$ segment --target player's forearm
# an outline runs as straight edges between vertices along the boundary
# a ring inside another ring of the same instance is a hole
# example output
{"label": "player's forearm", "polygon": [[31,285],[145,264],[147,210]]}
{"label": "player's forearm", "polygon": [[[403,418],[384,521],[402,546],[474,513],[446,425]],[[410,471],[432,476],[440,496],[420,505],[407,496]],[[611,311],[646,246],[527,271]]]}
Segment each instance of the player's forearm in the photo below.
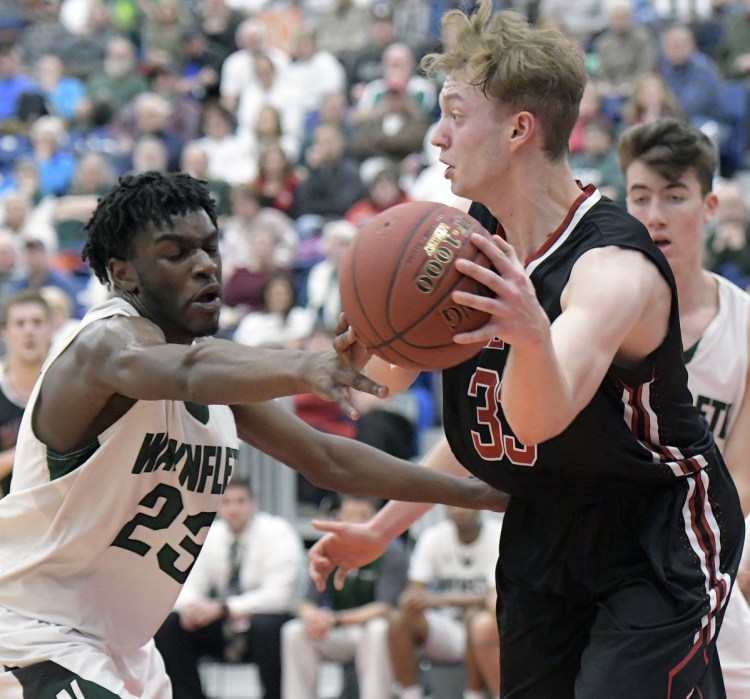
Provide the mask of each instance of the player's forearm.
{"label": "player's forearm", "polygon": [[416,379],[420,372],[418,370],[408,369],[391,364],[377,357],[372,357],[364,368],[362,373],[370,378],[377,383],[387,386],[389,390],[389,395],[393,395],[407,389]]}
{"label": "player's forearm", "polygon": [[293,350],[271,350],[259,348],[251,348],[228,341],[212,340],[196,344],[185,360],[187,373],[188,391],[192,399],[203,404],[228,404],[258,402],[310,390],[312,385],[308,378],[312,370],[312,353]]}
{"label": "player's forearm", "polygon": [[473,508],[484,507],[477,499],[485,488],[478,483],[469,479],[443,474],[419,465],[397,459],[367,445],[351,440],[329,436],[324,442],[324,450],[319,453],[319,459],[309,452],[309,463],[315,467],[307,475],[316,485],[342,493],[366,494],[390,500],[397,500],[428,504],[418,513],[414,510],[409,516],[417,515],[413,522],[434,503]]}
{"label": "player's forearm", "polygon": [[568,385],[552,349],[551,340],[534,347],[525,347],[517,351],[511,349],[502,380],[502,401],[503,411],[513,432],[523,445],[537,444],[557,435],[569,425],[576,413]]}
{"label": "player's forearm", "polygon": [[[414,523],[433,507],[433,503],[423,503],[392,501],[385,505],[367,524],[382,541],[390,541],[409,529]],[[431,470],[448,474],[463,476],[468,475],[468,471],[457,461],[452,452],[446,439],[442,438],[427,455],[422,464]]]}

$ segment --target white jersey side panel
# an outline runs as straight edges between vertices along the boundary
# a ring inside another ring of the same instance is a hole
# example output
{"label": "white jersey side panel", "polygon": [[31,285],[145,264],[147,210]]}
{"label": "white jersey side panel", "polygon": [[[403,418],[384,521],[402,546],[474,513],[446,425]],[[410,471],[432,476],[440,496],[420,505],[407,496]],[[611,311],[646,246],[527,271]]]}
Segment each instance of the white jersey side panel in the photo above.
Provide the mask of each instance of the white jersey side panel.
{"label": "white jersey side panel", "polygon": [[[0,501],[0,605],[13,613],[76,630],[121,652],[146,644],[171,609],[202,544],[238,457],[238,441],[233,417],[228,406],[199,406],[176,401],[139,401],[88,448],[61,457],[50,452],[32,433],[30,416],[51,357],[30,399],[19,436],[11,494]],[[119,314],[137,316],[135,309],[119,298],[91,310],[79,330],[102,318]],[[0,664],[19,661],[8,648],[0,648]]]}
{"label": "white jersey side panel", "polygon": [[[718,282],[719,300],[719,311],[702,335],[694,355],[687,364],[689,380],[688,384],[696,404],[708,421],[718,445],[722,449],[731,430],[734,413],[739,407],[745,392],[748,367],[748,328],[750,324],[750,295],[723,277],[714,275]],[[750,607],[737,586],[728,603],[721,631],[717,643],[728,699],[747,699],[750,695]]]}
{"label": "white jersey side panel", "polygon": [[719,300],[719,311],[704,332],[698,343],[695,353],[688,363],[688,385],[696,404],[708,421],[719,448],[723,450],[727,435],[731,429],[733,414],[739,407],[745,390],[748,367],[748,327],[750,323],[750,295],[722,277],[714,275],[718,282]]}

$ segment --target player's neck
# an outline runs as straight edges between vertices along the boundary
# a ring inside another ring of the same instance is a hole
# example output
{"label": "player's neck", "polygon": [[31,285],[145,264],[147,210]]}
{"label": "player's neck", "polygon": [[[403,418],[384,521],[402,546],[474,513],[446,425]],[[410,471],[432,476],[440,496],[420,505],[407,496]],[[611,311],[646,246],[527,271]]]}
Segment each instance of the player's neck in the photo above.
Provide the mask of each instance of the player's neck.
{"label": "player's neck", "polygon": [[28,401],[35,384],[40,374],[43,362],[35,362],[29,363],[11,359],[6,361],[4,368],[4,384],[6,388],[10,390],[15,398],[24,403]]}
{"label": "player's neck", "polygon": [[573,178],[566,163],[559,163],[545,169],[538,175],[523,180],[532,184],[520,188],[508,198],[498,218],[503,226],[509,243],[513,246],[522,262],[536,253],[559,228],[568,215],[572,206],[581,195],[582,191]]}
{"label": "player's neck", "polygon": [[700,337],[719,311],[718,285],[715,279],[702,268],[689,274],[683,273],[676,276],[683,344],[686,347],[691,347]]}

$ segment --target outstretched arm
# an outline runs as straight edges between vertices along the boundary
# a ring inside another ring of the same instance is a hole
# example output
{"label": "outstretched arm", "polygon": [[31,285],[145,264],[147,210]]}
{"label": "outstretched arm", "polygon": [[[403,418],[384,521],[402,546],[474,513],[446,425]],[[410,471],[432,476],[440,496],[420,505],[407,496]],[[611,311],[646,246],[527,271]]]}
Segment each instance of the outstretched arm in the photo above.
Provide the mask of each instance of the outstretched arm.
{"label": "outstretched arm", "polygon": [[34,427],[42,441],[59,451],[67,452],[89,441],[109,426],[137,400],[182,400],[205,405],[254,403],[285,395],[310,392],[335,401],[353,418],[357,413],[350,400],[350,386],[384,397],[387,391],[342,362],[334,351],[312,352],[253,348],[222,340],[208,339],[188,345],[167,342],[163,332],[150,320],[140,317],[118,316],[97,321],[84,329],[50,367],[45,375],[42,392],[44,399],[36,409]]}
{"label": "outstretched arm", "polygon": [[310,427],[294,415],[273,403],[233,406],[240,437],[248,443],[303,474],[315,485],[342,493],[371,495],[387,499],[403,499],[418,502],[440,503],[477,509],[499,509],[502,505],[502,498],[499,492],[474,479],[446,475],[394,457],[358,441],[324,433]]}
{"label": "outstretched arm", "polygon": [[[309,552],[310,574],[318,589],[322,590],[329,575],[335,571],[334,585],[340,589],[349,570],[363,566],[382,555],[390,542],[406,530],[433,506],[433,502],[426,503],[391,501],[365,524],[355,524],[342,522],[314,521],[313,526],[328,533],[315,543]],[[446,439],[442,438],[425,459],[423,468],[434,472],[464,476],[469,474],[454,457]],[[500,503],[499,509],[503,509],[508,498],[496,490]]]}

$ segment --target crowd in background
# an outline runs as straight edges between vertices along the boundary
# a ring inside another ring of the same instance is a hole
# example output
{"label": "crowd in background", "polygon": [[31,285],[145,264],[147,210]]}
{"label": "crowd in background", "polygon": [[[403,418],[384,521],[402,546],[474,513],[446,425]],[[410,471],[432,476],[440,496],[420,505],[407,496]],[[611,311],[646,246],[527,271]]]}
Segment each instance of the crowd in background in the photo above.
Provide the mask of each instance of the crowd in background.
{"label": "crowd in background", "polygon": [[[439,82],[419,74],[419,58],[440,45],[440,17],[450,7],[468,8],[461,0],[0,0],[0,305],[16,297],[4,316],[5,364],[0,373],[0,431],[0,477],[8,478],[17,423],[49,344],[108,293],[80,259],[85,225],[99,198],[122,175],[152,170],[185,171],[206,181],[217,206],[224,266],[221,335],[250,346],[319,348],[329,345],[341,309],[336,269],[360,226],[383,209],[409,200],[433,200],[465,208],[469,203],[453,196],[429,137],[438,116]],[[590,79],[570,142],[570,166],[578,179],[624,205],[624,182],[615,152],[618,135],[625,127],[667,115],[685,119],[710,135],[722,156],[716,184],[720,208],[705,237],[706,265],[746,289],[750,284],[750,0],[507,0],[496,5],[522,13],[528,20],[572,36],[586,54]],[[399,585],[378,587],[372,578],[350,599],[324,599],[312,590],[300,608],[290,602],[250,610],[270,615],[275,642],[263,684],[281,686],[280,650],[299,659],[283,681],[294,688],[314,684],[321,659],[355,660],[363,687],[383,657],[359,655],[372,633],[384,635],[385,611],[396,605],[408,577],[411,584],[403,605],[426,585],[397,551]],[[407,459],[420,453],[419,430],[440,420],[428,374],[411,392],[385,403],[357,395],[362,416],[355,424],[334,405],[309,394],[293,398],[294,412],[316,428],[360,439]],[[395,675],[402,684],[412,681],[414,629],[403,623]],[[335,495],[300,482],[301,498],[320,508],[337,506]],[[240,488],[231,506],[247,512],[238,530],[253,519],[252,491]],[[22,324],[36,323],[34,348],[19,350]],[[227,640],[214,604],[213,630],[224,654]],[[477,679],[476,697],[487,688],[495,696],[499,678]],[[483,609],[486,590],[478,586],[470,605]],[[389,686],[377,681],[369,696],[380,696]],[[328,646],[321,641],[322,629],[336,629]],[[455,641],[463,656],[468,639]],[[168,633],[180,634],[174,617]],[[280,630],[299,611],[299,620]],[[189,650],[199,658],[202,645]],[[283,561],[282,568],[303,566]]]}
{"label": "crowd in background", "polygon": [[[85,223],[100,197],[121,175],[149,170],[184,171],[207,181],[219,215],[224,275],[221,335],[242,343],[264,347],[315,346],[328,341],[341,308],[337,280],[337,267],[359,226],[381,210],[408,200],[433,200],[464,208],[469,203],[453,196],[429,137],[438,115],[439,81],[419,74],[419,58],[440,45],[440,17],[450,7],[467,8],[462,0],[0,0],[0,303],[19,290],[53,287],[61,291],[63,323],[72,322],[108,294],[80,259]],[[750,0],[498,0],[497,6],[517,11],[530,21],[571,35],[586,54],[590,78],[570,144],[570,164],[577,178],[623,204],[625,194],[615,146],[622,128],[666,114],[685,118],[711,136],[722,154],[719,181],[720,210],[705,239],[708,266],[746,288],[750,282],[749,220]],[[427,405],[434,377],[424,376],[421,395],[386,406],[364,405],[366,416],[358,425],[312,396],[295,398],[297,412],[318,428],[365,439],[400,456],[415,456],[420,440],[411,433],[441,416],[435,405]],[[303,496],[319,506],[327,494],[307,491]]]}

